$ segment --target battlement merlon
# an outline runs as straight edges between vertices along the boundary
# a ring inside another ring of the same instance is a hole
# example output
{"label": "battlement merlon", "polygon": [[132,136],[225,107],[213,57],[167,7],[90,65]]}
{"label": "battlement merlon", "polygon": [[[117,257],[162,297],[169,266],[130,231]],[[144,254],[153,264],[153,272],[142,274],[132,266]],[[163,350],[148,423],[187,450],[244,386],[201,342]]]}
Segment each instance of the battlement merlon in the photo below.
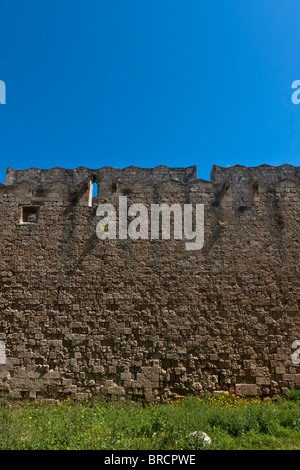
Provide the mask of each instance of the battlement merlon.
{"label": "battlement merlon", "polygon": [[277,182],[284,179],[288,179],[296,181],[300,181],[300,167],[285,164],[278,166],[272,166],[265,164],[254,167],[249,167],[240,165],[236,165],[231,167],[222,167],[214,165],[210,175],[210,179],[212,183],[223,183],[228,182],[234,185],[243,185],[244,183],[257,182],[265,183],[265,184]]}
{"label": "battlement merlon", "polygon": [[173,180],[183,183],[188,183],[197,180],[197,171],[196,166],[192,166],[185,168],[172,168],[164,166],[159,166],[152,168],[141,168],[132,166],[122,169],[107,166],[99,169],[90,169],[85,167],[81,167],[73,169],[66,169],[58,167],[47,169],[30,168],[25,170],[15,170],[11,168],[7,168],[5,185],[13,185],[24,182],[36,185],[42,186],[50,184],[61,183],[77,186],[89,179],[94,182],[99,184],[103,183],[108,184],[119,182],[125,184],[133,184],[137,182],[154,183],[152,184]]}

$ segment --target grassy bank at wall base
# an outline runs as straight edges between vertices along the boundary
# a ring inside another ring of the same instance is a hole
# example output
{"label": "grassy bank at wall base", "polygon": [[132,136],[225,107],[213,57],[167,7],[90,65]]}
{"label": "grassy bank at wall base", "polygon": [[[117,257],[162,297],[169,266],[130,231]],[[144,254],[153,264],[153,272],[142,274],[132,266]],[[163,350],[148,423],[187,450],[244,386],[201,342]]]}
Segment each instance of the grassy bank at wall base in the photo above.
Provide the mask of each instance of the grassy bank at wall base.
{"label": "grassy bank at wall base", "polygon": [[[151,403],[145,404],[98,399],[80,403],[68,399],[54,403],[47,403],[25,400],[21,402],[11,402],[3,400],[0,405],[0,449],[73,450],[162,450],[235,449],[273,449],[300,450],[300,403],[299,394],[296,390],[287,397],[281,398],[277,402],[248,399],[234,395],[226,395],[194,397],[162,404]],[[189,436],[196,430],[207,433],[212,442],[209,446],[198,436]]]}

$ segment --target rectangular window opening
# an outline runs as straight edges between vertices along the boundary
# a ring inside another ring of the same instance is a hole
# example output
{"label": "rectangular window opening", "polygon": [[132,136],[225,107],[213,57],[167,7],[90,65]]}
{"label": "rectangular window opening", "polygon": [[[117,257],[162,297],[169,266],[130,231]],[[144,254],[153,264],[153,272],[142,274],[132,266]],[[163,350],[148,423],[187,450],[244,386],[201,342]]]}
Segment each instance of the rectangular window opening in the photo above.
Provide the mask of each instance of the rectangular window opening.
{"label": "rectangular window opening", "polygon": [[21,212],[20,223],[23,224],[38,224],[39,207],[35,206],[24,206],[22,207],[21,208]]}
{"label": "rectangular window opening", "polygon": [[88,206],[91,207],[92,207],[93,197],[97,197],[98,196],[98,192],[99,188],[98,187],[98,183],[91,181],[90,182],[89,187],[89,191]]}
{"label": "rectangular window opening", "polygon": [[98,185],[97,183],[93,183],[93,197],[97,197],[98,195]]}

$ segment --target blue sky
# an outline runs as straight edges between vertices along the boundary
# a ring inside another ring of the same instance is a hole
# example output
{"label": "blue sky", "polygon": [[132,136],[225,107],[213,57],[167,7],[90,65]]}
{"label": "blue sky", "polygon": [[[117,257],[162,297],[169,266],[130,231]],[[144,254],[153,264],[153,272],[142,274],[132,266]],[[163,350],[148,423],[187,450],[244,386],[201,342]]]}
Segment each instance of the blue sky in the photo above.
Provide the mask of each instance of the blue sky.
{"label": "blue sky", "polygon": [[157,165],[180,166],[198,165],[198,178],[208,179],[213,164],[224,166],[239,164],[253,166],[262,164],[279,165],[285,163],[300,165],[300,107],[291,102],[292,81],[300,79],[300,7],[299,0],[128,0],[88,0],[84,2],[73,0],[31,1],[11,0],[1,3],[0,22],[0,79],[6,83],[7,103],[0,106],[0,182],[4,182],[7,165],[15,169],[88,166],[93,169],[108,165],[120,168],[132,165],[151,168]]}

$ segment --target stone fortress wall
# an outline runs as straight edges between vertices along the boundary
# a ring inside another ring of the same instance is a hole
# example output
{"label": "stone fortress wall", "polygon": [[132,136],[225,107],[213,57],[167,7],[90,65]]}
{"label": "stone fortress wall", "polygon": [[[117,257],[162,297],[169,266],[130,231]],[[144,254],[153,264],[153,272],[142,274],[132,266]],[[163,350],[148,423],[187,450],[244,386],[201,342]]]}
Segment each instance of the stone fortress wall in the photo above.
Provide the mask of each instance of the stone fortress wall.
{"label": "stone fortress wall", "polygon": [[[182,168],[157,167],[152,169],[132,167],[121,169],[106,167],[94,170],[82,167],[71,170],[61,168],[17,170],[7,168],[6,184],[0,184],[0,225],[1,241],[0,276],[0,393],[15,397],[29,396],[86,398],[99,393],[149,399],[189,394],[212,387],[223,391],[225,386],[236,387],[245,395],[276,395],[300,384],[300,365],[292,361],[293,343],[300,339],[300,235],[300,167],[263,165],[251,168],[238,165],[230,168],[213,167],[210,181],[197,178],[196,167]],[[138,202],[146,205],[166,203],[204,204],[205,222],[205,240],[202,250],[186,251],[184,240],[98,240],[96,209],[104,200],[117,206],[119,195],[128,197],[128,203]],[[91,196],[92,183],[98,184],[98,197]]]}

